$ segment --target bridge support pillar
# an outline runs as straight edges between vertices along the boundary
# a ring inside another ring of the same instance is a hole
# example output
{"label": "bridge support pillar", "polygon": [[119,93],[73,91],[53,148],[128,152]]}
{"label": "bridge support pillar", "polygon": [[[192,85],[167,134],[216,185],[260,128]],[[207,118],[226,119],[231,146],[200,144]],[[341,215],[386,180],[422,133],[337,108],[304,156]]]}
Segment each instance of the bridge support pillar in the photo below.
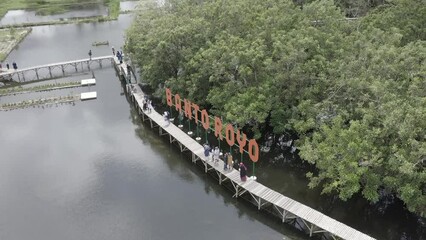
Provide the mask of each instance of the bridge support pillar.
{"label": "bridge support pillar", "polygon": [[53,78],[52,74],[51,67],[48,67],[50,76],[50,78]]}

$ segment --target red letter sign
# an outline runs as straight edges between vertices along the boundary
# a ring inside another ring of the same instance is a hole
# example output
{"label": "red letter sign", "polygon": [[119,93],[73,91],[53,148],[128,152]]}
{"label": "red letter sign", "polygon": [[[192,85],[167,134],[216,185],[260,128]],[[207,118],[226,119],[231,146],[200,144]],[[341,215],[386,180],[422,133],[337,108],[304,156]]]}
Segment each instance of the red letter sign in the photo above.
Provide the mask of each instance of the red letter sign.
{"label": "red letter sign", "polygon": [[225,134],[226,132],[226,140],[229,145],[229,146],[233,146],[235,143],[235,135],[233,126],[231,124],[227,124]]}
{"label": "red letter sign", "polygon": [[222,136],[222,123],[221,119],[215,116],[215,135],[217,138],[219,134],[220,139],[224,138]]}
{"label": "red letter sign", "polygon": [[[255,139],[251,139],[249,142],[248,151],[250,159],[254,162],[257,162],[259,158],[259,148],[257,143]],[[254,149],[254,154],[253,152]]]}
{"label": "red letter sign", "polygon": [[207,112],[206,110],[202,110],[201,115],[201,121],[205,130],[208,130],[210,126],[208,113]]}
{"label": "red letter sign", "polygon": [[191,102],[189,100],[185,99],[184,100],[184,106],[185,116],[190,120],[192,119],[192,115]]}
{"label": "red letter sign", "polygon": [[241,139],[240,132],[240,130],[237,130],[237,141],[239,145],[240,151],[242,153],[243,153],[244,147],[246,144],[246,139],[247,139],[245,134],[243,133],[242,135],[243,139]]}
{"label": "red letter sign", "polygon": [[172,106],[173,105],[172,102],[172,94],[170,89],[168,88],[166,88],[166,94],[167,104],[168,106]]}
{"label": "red letter sign", "polygon": [[175,107],[177,111],[181,112],[182,108],[180,95],[179,94],[175,94]]}

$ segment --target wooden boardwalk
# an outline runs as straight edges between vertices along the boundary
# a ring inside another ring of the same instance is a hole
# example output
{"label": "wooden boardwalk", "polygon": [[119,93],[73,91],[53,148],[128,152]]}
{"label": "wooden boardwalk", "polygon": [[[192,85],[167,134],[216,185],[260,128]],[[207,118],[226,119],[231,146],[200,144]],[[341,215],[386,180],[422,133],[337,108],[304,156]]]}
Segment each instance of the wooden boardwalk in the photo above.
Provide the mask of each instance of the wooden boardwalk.
{"label": "wooden boardwalk", "polygon": [[40,80],[48,78],[52,78],[56,76],[65,76],[68,71],[72,73],[82,71],[90,71],[93,64],[102,68],[104,60],[114,63],[114,56],[110,55],[108,56],[104,56],[89,58],[49,64],[20,69],[15,70],[13,69],[7,70],[3,72],[0,72],[0,80],[7,81],[25,82],[28,81]]}
{"label": "wooden boardwalk", "polygon": [[150,114],[142,110],[144,94],[138,85],[134,84],[127,84],[127,90],[133,102],[134,102],[143,121],[149,121],[151,128],[158,127],[159,135],[168,135],[170,143],[175,142],[179,145],[181,151],[189,151],[192,156],[192,162],[200,161],[204,166],[205,172],[214,171],[218,176],[219,184],[229,181],[232,185],[235,191],[234,197],[238,197],[244,194],[249,195],[255,202],[259,210],[267,205],[271,206],[281,217],[283,222],[296,220],[302,223],[307,230],[310,236],[314,234],[322,234],[327,237],[334,239],[363,240],[373,240],[373,238],[331,218],[318,211],[279,193],[250,178],[245,183],[240,180],[239,171],[234,169],[228,170],[224,170],[222,161],[215,163],[204,156],[204,150],[203,146],[172,123],[167,124],[161,115],[153,109]]}

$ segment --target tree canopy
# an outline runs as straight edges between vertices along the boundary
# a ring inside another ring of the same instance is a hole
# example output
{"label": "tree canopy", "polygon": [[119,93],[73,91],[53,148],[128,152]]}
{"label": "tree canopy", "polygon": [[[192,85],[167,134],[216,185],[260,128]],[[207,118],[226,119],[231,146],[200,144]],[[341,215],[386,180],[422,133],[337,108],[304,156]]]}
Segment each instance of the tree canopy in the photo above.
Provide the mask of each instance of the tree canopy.
{"label": "tree canopy", "polygon": [[170,0],[161,5],[154,4],[146,10],[139,12],[127,34],[126,49],[141,69],[141,78],[155,88],[165,85],[181,95],[224,117],[227,121],[250,127],[257,138],[261,136],[261,127],[267,124],[273,127],[275,133],[296,132],[299,137],[297,144],[302,158],[315,165],[318,171],[306,174],[310,180],[310,187],[321,187],[324,193],[336,193],[344,201],[360,191],[366,199],[374,202],[379,200],[382,191],[394,194],[404,201],[408,209],[422,216],[426,216],[426,131],[426,60],[426,6],[422,0],[369,1],[367,8],[376,7],[365,16],[356,20],[346,20],[349,11],[344,2],[327,0],[293,2],[288,0]]}

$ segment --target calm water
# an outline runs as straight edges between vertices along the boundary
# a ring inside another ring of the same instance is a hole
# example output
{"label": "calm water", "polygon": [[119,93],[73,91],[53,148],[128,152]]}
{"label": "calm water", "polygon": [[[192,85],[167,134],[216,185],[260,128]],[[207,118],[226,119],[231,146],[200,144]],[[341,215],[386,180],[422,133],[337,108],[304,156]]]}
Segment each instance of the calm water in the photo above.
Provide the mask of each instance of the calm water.
{"label": "calm water", "polygon": [[[125,96],[113,69],[94,70],[98,84],[90,89],[98,91],[98,100],[78,102],[74,105],[62,105],[45,108],[33,108],[4,112],[0,112],[0,194],[0,239],[10,240],[35,239],[237,239],[306,239],[305,235],[296,233],[294,229],[269,216],[259,212],[247,202],[233,199],[232,194],[203,173],[198,167],[191,164],[187,156],[182,156],[177,149],[158,137],[157,133],[140,122]],[[123,43],[123,31],[131,23],[131,15],[124,15],[116,22],[44,27],[37,27],[9,57],[8,61],[17,61],[22,67],[86,57],[89,48],[97,55],[105,55],[111,52],[109,47],[91,48],[91,42],[97,39],[109,39],[118,49]],[[88,91],[87,87],[79,89],[30,94],[35,98],[48,95],[66,95],[71,92]],[[18,100],[29,96],[11,96]],[[89,73],[80,79],[91,77]]]}
{"label": "calm water", "polygon": [[[43,109],[35,108],[0,113],[0,155],[0,239],[222,239],[264,239],[301,238],[289,226],[282,224],[276,219],[258,212],[248,204],[231,198],[231,193],[221,187],[195,167],[173,147],[161,139],[146,126],[140,123],[126,99],[113,70],[109,68],[96,71],[97,85],[92,89],[98,92],[98,100]],[[271,164],[272,155],[264,155],[255,169],[259,181],[338,220],[380,239],[425,239],[425,221],[410,214],[397,202],[384,209],[382,205],[370,205],[359,197],[345,203],[328,196],[320,196],[319,190],[308,190],[304,174],[297,162],[286,158],[283,164]],[[36,27],[8,58],[9,62],[16,61],[20,67],[85,58],[89,49],[97,56],[111,54],[111,45],[118,49],[123,45],[123,33],[132,21],[131,15],[123,15],[115,22]],[[86,89],[77,89],[30,95],[35,96],[84,91]],[[110,41],[110,46],[91,47],[92,41]],[[29,98],[16,95],[16,99]],[[80,78],[91,77],[91,73]]]}
{"label": "calm water", "polygon": [[90,8],[79,10],[69,11],[64,13],[52,15],[45,16],[36,14],[36,11],[18,10],[12,10],[8,11],[5,15],[0,21],[0,25],[19,24],[21,23],[40,22],[70,18],[83,17],[88,17],[106,15],[107,13],[107,8],[101,4],[97,5],[90,5]]}

